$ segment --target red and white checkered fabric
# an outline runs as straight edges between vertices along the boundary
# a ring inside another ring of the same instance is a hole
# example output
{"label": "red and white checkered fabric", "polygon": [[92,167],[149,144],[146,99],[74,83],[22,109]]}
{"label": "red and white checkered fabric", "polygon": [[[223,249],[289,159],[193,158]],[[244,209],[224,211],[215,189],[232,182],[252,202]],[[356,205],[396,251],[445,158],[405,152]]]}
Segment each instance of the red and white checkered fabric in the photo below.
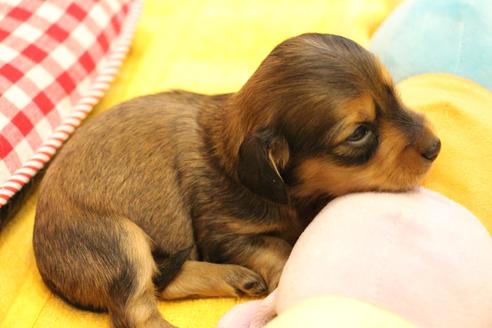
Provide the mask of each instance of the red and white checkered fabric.
{"label": "red and white checkered fabric", "polygon": [[44,165],[87,115],[109,86],[128,50],[141,5],[140,0],[0,0],[0,207],[34,175]]}

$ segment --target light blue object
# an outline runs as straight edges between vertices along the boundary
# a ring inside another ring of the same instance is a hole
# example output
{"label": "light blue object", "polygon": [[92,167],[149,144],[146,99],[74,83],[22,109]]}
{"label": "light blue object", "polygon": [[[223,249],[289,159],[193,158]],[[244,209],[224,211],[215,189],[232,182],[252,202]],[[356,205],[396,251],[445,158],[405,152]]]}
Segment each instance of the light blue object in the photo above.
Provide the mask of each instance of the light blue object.
{"label": "light blue object", "polygon": [[392,74],[396,82],[411,76],[423,73],[451,73],[474,81],[492,90],[492,0],[407,0],[400,5],[380,27],[374,35],[369,48],[379,56]]}

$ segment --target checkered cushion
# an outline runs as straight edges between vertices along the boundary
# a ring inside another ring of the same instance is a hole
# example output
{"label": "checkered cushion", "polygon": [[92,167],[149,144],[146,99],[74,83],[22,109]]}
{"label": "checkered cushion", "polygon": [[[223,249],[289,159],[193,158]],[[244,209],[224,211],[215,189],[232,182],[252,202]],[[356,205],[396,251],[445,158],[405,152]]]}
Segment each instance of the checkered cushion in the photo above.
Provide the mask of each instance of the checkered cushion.
{"label": "checkered cushion", "polygon": [[109,85],[127,51],[140,6],[138,0],[2,0],[0,4],[0,207],[34,175],[50,158],[92,109]]}

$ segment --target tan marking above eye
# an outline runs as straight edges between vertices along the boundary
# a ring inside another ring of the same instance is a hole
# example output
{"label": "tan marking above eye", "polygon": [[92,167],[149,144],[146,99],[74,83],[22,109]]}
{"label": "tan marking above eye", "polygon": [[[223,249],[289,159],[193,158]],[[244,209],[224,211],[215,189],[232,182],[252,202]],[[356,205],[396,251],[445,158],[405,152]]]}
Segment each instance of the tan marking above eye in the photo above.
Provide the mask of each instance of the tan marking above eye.
{"label": "tan marking above eye", "polygon": [[363,123],[372,122],[376,119],[376,108],[372,97],[367,92],[366,94],[340,104],[336,110],[335,114],[340,123],[335,129],[336,136],[331,139],[335,144],[343,142],[346,138],[350,136],[358,126]]}

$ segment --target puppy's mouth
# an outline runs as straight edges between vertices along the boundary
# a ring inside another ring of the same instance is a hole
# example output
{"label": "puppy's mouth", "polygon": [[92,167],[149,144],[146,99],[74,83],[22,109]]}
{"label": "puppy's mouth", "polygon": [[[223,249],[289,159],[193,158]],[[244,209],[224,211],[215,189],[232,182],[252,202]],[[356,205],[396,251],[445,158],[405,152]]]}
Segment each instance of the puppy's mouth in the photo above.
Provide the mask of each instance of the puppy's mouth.
{"label": "puppy's mouth", "polygon": [[422,185],[426,179],[431,169],[433,164],[440,152],[441,145],[438,138],[437,141],[431,145],[426,147],[418,146],[411,144],[405,145],[399,156],[394,158],[392,164],[387,166],[380,172],[382,179],[378,179],[374,186],[376,191],[391,192],[405,192],[410,191]]}
{"label": "puppy's mouth", "polygon": [[396,188],[379,188],[376,190],[373,191],[379,192],[383,192],[400,193],[404,193],[409,192],[415,190],[419,188],[421,184],[420,183],[416,183],[418,184],[412,185]]}
{"label": "puppy's mouth", "polygon": [[399,183],[393,184],[395,185],[376,186],[360,188],[355,188],[351,190],[348,190],[343,193],[339,195],[335,195],[337,197],[351,193],[370,192],[382,192],[399,193],[403,193],[411,191],[416,189],[420,187],[422,183],[424,178],[416,182],[410,182],[406,184]]}
{"label": "puppy's mouth", "polygon": [[426,178],[431,167],[431,162],[423,163],[417,172],[413,172],[410,174],[398,174],[398,177],[394,181],[390,182],[386,185],[377,188],[377,191],[386,192],[407,192],[412,190],[421,186]]}
{"label": "puppy's mouth", "polygon": [[432,166],[432,162],[423,160],[417,167],[405,167],[400,169],[396,168],[389,172],[385,171],[381,171],[379,178],[375,177],[362,182],[359,186],[345,190],[343,194],[358,192],[387,192],[402,193],[411,191],[421,186],[424,182]]}

